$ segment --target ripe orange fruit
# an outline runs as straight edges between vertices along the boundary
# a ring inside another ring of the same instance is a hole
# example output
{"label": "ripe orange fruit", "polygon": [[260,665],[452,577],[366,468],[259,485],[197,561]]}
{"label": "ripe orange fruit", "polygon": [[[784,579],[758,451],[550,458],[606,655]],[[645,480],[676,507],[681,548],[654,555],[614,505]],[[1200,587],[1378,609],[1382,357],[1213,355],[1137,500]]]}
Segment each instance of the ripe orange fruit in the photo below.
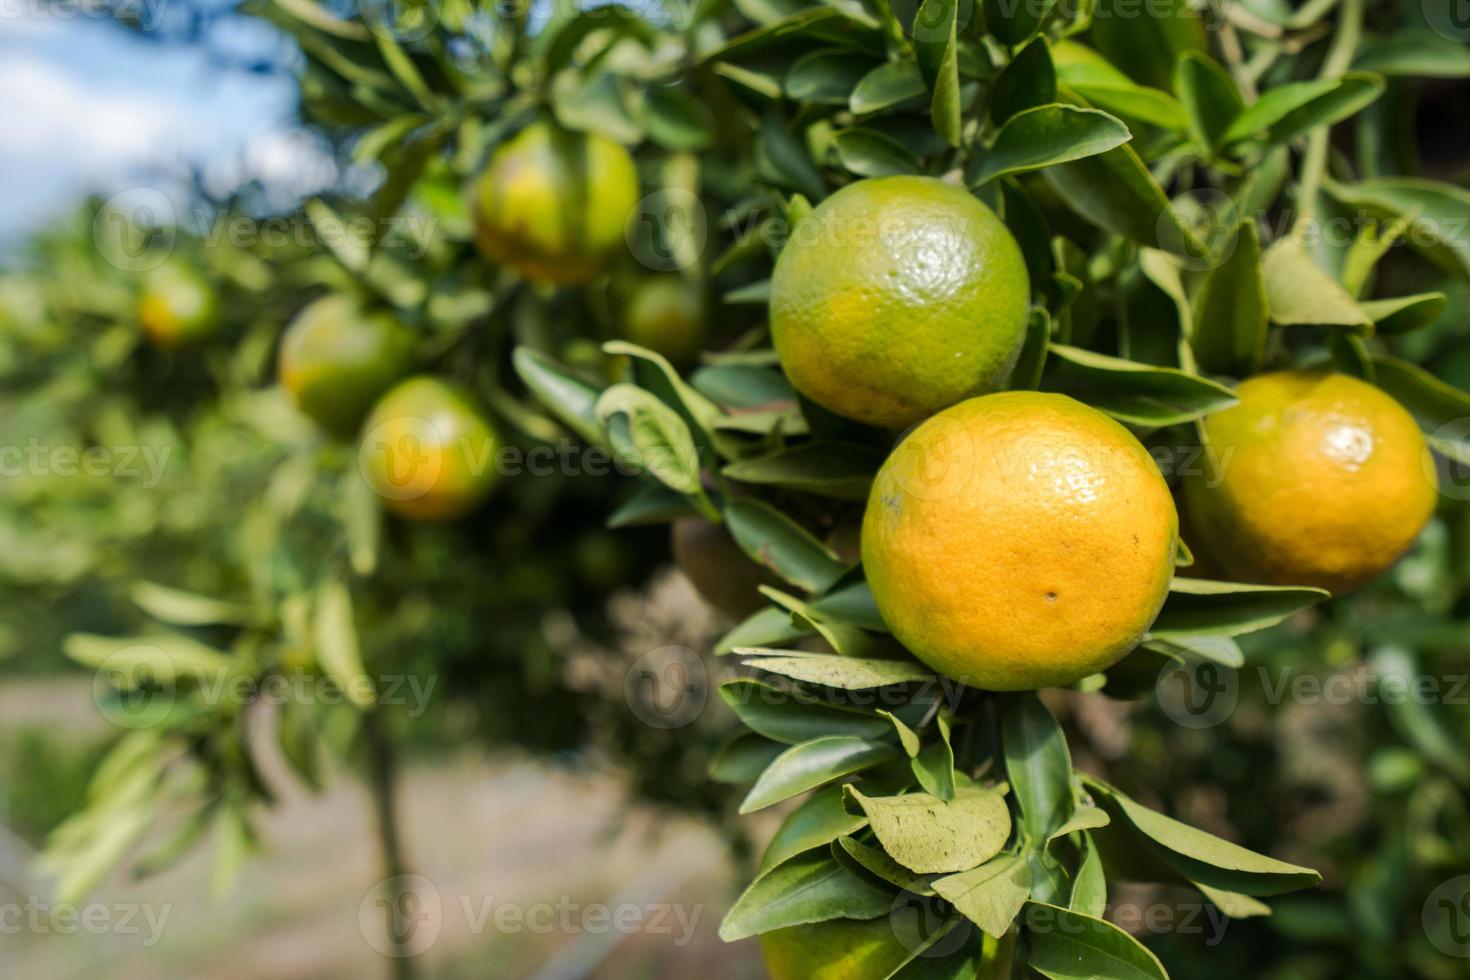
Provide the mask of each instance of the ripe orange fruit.
{"label": "ripe orange fruit", "polygon": [[625,223],[639,200],[636,168],[625,148],[601,135],[569,132],[549,122],[537,122],[526,128],[497,150],[477,183],[474,207],[478,246],[491,261],[512,267],[528,279],[561,285],[585,283],[600,274],[623,243]]}
{"label": "ripe orange fruit", "polygon": [[659,353],[677,366],[692,363],[704,344],[706,329],[706,298],[703,284],[684,276],[671,274],[643,278],[635,281],[628,290],[622,309],[620,337]]}
{"label": "ripe orange fruit", "polygon": [[170,262],[148,272],[139,302],[138,316],[141,326],[154,345],[163,348],[176,348],[196,343],[214,334],[219,327],[219,308],[217,295],[211,284],[197,271],[180,263]]}
{"label": "ripe orange fruit", "polygon": [[1204,465],[1184,481],[1189,521],[1208,555],[1233,578],[1257,583],[1319,586],[1334,592],[1350,591],[1382,573],[1410,547],[1434,511],[1438,482],[1425,438],[1411,415],[1385,392],[1359,379],[1323,370],[1294,370],[1259,375],[1237,386],[1238,404],[1203,420]]}
{"label": "ripe orange fruit", "polygon": [[878,609],[895,636],[930,668],[982,689],[1009,691],[1067,684],[1112,665],[1134,647],[1160,611],[1172,577],[1179,521],[1169,489],[1149,453],[1122,425],[1066,395],[1009,391],[965,401],[930,418],[902,441],[879,471],[869,497],[862,532],[862,560]]}
{"label": "ripe orange fruit", "polygon": [[965,189],[930,177],[898,176],[858,181],[834,193],[795,226],[776,263],[770,290],[771,332],[782,366],[795,387],[813,401],[839,414],[876,425],[903,427],[961,400],[1003,386],[1024,341],[1030,287],[1020,248],[999,218]]}
{"label": "ripe orange fruit", "polygon": [[770,980],[882,980],[912,957],[914,952],[897,939],[889,916],[865,921],[838,919],[789,927],[762,934],[759,940],[763,958]]}
{"label": "ripe orange fruit", "polygon": [[363,310],[355,300],[341,294],[320,299],[303,309],[285,331],[278,357],[278,378],[298,407],[326,430],[341,437],[353,433],[376,398],[411,367],[415,335],[388,312]]}
{"label": "ripe orange fruit", "polygon": [[450,520],[468,513],[485,499],[497,481],[496,456],[501,441],[472,393],[462,387],[424,374],[402,381],[382,397],[366,420],[359,455],[360,470],[388,509],[408,518],[422,520]]}

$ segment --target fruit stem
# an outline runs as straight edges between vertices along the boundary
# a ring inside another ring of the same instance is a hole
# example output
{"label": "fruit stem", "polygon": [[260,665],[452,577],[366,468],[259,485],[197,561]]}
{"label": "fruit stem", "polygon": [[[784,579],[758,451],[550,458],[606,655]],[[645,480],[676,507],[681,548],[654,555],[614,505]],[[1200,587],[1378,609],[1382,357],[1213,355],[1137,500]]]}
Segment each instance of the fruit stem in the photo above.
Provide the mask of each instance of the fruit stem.
{"label": "fruit stem", "polygon": [[[402,938],[410,935],[414,925],[408,918],[408,884],[405,879],[406,868],[395,804],[397,769],[394,747],[382,727],[382,720],[376,712],[368,712],[363,719],[363,730],[367,752],[369,783],[376,819],[382,873],[389,886],[386,905],[388,935],[392,943],[399,944]],[[389,956],[393,980],[415,980],[417,972],[409,950],[404,950],[408,955]]]}
{"label": "fruit stem", "polygon": [[[1302,165],[1297,202],[1299,214],[1293,227],[1294,231],[1301,229],[1314,218],[1321,184],[1325,174],[1329,148],[1330,125],[1324,124],[1312,132]],[[1361,38],[1364,0],[1343,0],[1341,13],[1333,39],[1319,75],[1323,79],[1337,79],[1350,67]]]}

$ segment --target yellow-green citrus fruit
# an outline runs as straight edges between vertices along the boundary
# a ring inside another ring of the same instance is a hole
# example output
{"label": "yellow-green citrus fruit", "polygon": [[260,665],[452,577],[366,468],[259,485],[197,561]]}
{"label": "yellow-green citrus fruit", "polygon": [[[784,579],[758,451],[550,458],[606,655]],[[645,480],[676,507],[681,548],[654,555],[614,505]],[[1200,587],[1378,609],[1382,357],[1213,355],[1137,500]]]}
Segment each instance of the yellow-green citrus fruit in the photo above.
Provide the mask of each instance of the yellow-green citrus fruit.
{"label": "yellow-green citrus fruit", "polygon": [[934,670],[982,689],[1012,691],[1067,684],[1112,665],[1131,650],[1158,614],[1172,579],[1179,520],[1169,488],[1146,449],[1121,425],[1092,408],[1060,394],[1008,392],[971,399],[938,414],[907,435],[880,469],[869,497],[862,532],[862,559],[879,611],[896,638]]}
{"label": "yellow-green citrus fruit", "polygon": [[212,336],[219,327],[219,308],[217,295],[213,287],[200,273],[182,264],[166,263],[148,273],[139,302],[138,315],[141,326],[154,345],[163,348],[175,348],[190,345]]}
{"label": "yellow-green citrus fruit", "polygon": [[888,916],[870,920],[835,919],[812,924],[793,926],[762,934],[760,940],[762,955],[770,980],[883,980],[912,957],[913,952],[896,938]]}
{"label": "yellow-green citrus fruit", "polygon": [[474,211],[478,246],[491,261],[517,269],[525,278],[552,284],[573,285],[587,282],[601,273],[624,242],[625,223],[639,200],[636,168],[625,148],[601,135],[569,132],[545,121],[530,125],[497,150],[476,185]]}
{"label": "yellow-green citrus fruit", "polygon": [[735,619],[743,619],[767,604],[757,589],[762,585],[775,585],[778,581],[773,573],[752,561],[734,540],[724,526],[701,518],[689,517],[676,520],[671,526],[671,545],[676,564],[705,601]]}
{"label": "yellow-green citrus fruit", "polygon": [[299,408],[326,430],[341,437],[353,433],[374,401],[411,368],[415,341],[414,333],[387,312],[363,310],[355,300],[338,294],[317,300],[301,311],[285,331],[278,357],[278,379]]}
{"label": "yellow-green citrus fruit", "polygon": [[1202,427],[1205,455],[1197,472],[1186,474],[1185,497],[1189,521],[1211,558],[1232,577],[1247,582],[1317,586],[1335,592],[1351,591],[1391,566],[1412,544],[1434,511],[1438,483],[1426,439],[1410,414],[1386,393],[1359,379],[1323,370],[1266,373],[1245,381],[1236,388],[1239,404],[1206,417]]}
{"label": "yellow-green citrus fruit", "polygon": [[706,298],[703,284],[684,276],[669,274],[638,279],[629,289],[622,308],[620,336],[624,339],[659,353],[676,365],[690,364],[704,345],[706,326]]}
{"label": "yellow-green citrus fruit", "polygon": [[832,412],[872,424],[901,428],[963,399],[1002,387],[1024,341],[1030,286],[1020,247],[997,216],[965,189],[930,177],[899,176],[858,181],[834,193],[795,226],[776,263],[771,285],[770,310],[772,336],[783,368],[798,391]]}
{"label": "yellow-green citrus fruit", "polygon": [[499,437],[471,392],[460,386],[422,374],[408,379],[389,390],[376,404],[365,423],[359,461],[364,476],[389,509],[405,517],[420,520],[452,520],[469,512],[484,500],[496,483]]}

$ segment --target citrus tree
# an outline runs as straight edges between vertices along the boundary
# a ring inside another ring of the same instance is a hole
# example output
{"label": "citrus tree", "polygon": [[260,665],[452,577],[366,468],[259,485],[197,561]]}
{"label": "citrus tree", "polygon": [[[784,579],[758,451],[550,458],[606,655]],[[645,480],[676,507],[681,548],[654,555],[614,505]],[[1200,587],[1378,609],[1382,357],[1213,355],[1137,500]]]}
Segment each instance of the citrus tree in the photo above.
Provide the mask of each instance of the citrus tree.
{"label": "citrus tree", "polygon": [[[1160,958],[1105,915],[1123,882],[1157,882],[1248,926],[1321,878],[1309,865],[1330,856],[1354,898],[1338,961],[1394,964],[1389,947],[1432,975],[1452,922],[1405,940],[1418,903],[1387,888],[1397,874],[1428,884],[1463,858],[1464,730],[1433,705],[1383,711],[1373,812],[1436,843],[1415,854],[1392,852],[1393,831],[1359,826],[1325,856],[1308,839],[1279,843],[1241,768],[1214,767],[1199,742],[1172,758],[1173,732],[1223,724],[1214,694],[1248,659],[1369,660],[1398,676],[1453,662],[1465,571],[1453,559],[1464,513],[1447,467],[1467,460],[1465,394],[1426,370],[1462,324],[1470,197],[1401,130],[1415,100],[1440,98],[1423,80],[1470,75],[1458,24],[1437,8],[1353,0],[1305,5],[834,0],[540,8],[446,2],[348,10],[264,0],[246,5],[300,45],[304,116],[377,178],[369,192],[314,198],[290,219],[301,247],[257,282],[260,316],[228,327],[237,304],[209,296],[227,249],[187,253],[131,283],[124,355],[194,373],[211,360],[237,367],[211,381],[209,424],[264,443],[250,504],[228,513],[237,553],[206,596],[146,585],[134,598],[167,632],[73,638],[68,652],[109,677],[105,710],[138,728],[105,761],[88,808],[56,836],[51,857],[78,890],[134,846],[175,798],[194,801],[194,815],[149,866],[217,827],[226,872],[249,850],[251,808],[268,799],[245,742],[260,700],[212,698],[218,679],[329,678],[348,698],[269,716],[291,759],[309,781],[323,743],[366,764],[378,787],[387,871],[404,869],[391,822],[393,723],[378,686],[387,676],[440,677],[492,735],[524,744],[581,743],[598,723],[635,759],[648,794],[711,807],[735,784],[743,813],[783,806],[780,826],[720,931],[730,941],[758,935],[773,977],[1165,976]],[[586,635],[601,633],[604,590],[651,561],[665,523],[675,558],[707,599],[738,621],[705,662],[674,652],[595,692],[567,683],[566,658],[546,639],[545,610],[569,607]],[[1180,819],[1184,772],[1251,817],[1253,850]],[[1096,721],[1113,703],[1159,694],[1132,753],[1106,749]],[[489,463],[507,449],[556,448],[557,465],[534,480]],[[689,730],[681,701],[711,669],[726,675],[717,706]],[[735,721],[704,782],[684,779],[707,731]],[[1202,971],[1227,957],[1170,950]]]}
{"label": "citrus tree", "polygon": [[[707,223],[736,229],[713,265],[761,264],[722,297],[769,327],[684,374],[656,352],[623,342],[605,348],[631,360],[625,380],[609,386],[522,352],[520,375],[566,422],[642,462],[644,489],[617,517],[676,518],[675,547],[695,528],[781,580],[764,585],[736,560],[725,580],[766,601],[722,639],[724,699],[748,729],[729,740],[710,775],[750,785],[741,812],[788,804],[757,874],[721,926],[729,941],[759,935],[772,976],[1164,976],[1160,959],[1104,916],[1111,887],[1140,880],[1194,890],[1201,904],[1235,920],[1269,915],[1271,899],[1318,884],[1318,872],[1187,825],[1125,755],[1107,767],[1060,722],[1081,713],[1078,697],[1139,698],[1181,674],[1195,690],[1168,713],[1188,721],[1211,706],[1212,683],[1273,643],[1254,635],[1292,617],[1411,674],[1414,653],[1382,650],[1360,632],[1379,599],[1348,600],[1414,546],[1439,505],[1439,469],[1464,462],[1465,395],[1412,362],[1429,348],[1415,330],[1453,331],[1445,289],[1462,296],[1464,190],[1414,173],[1413,151],[1389,135],[1391,105],[1412,102],[1418,75],[1463,76],[1467,67],[1451,24],[1413,9],[1355,3],[1287,10],[969,5],[932,0],[919,5],[738,6],[740,30],[704,45],[698,16],[689,34],[697,81],[741,104],[718,128],[749,131],[755,204]],[[1417,751],[1392,761],[1443,779],[1414,805],[1432,823],[1464,813],[1464,782],[1449,718],[1423,704],[1400,723]],[[1381,905],[1360,891],[1361,914],[1394,936],[1424,896]],[[1421,965],[1446,949],[1434,930],[1409,944]],[[581,45],[590,65],[612,48]]]}

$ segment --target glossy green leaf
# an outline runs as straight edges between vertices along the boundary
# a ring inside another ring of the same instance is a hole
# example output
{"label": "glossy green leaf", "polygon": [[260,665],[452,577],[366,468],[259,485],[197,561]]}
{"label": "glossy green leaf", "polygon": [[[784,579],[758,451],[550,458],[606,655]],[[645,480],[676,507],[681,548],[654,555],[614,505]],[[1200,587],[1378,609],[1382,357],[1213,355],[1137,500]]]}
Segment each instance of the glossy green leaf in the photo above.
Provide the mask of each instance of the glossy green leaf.
{"label": "glossy green leaf", "polygon": [[1006,772],[1021,815],[1021,828],[1032,842],[1045,841],[1070,818],[1074,807],[1072,788],[1072,766],[1065,736],[1055,718],[1034,693],[1027,692],[1007,696],[1003,702],[1001,731]]}
{"label": "glossy green leaf", "polygon": [[934,890],[923,877],[905,868],[880,849],[860,842],[847,835],[834,840],[834,855],[840,861],[849,860],[859,868],[907,892],[917,895],[933,894]]}
{"label": "glossy green leaf", "polygon": [[878,177],[919,173],[922,169],[920,162],[909,150],[895,139],[875,130],[860,127],[842,131],[834,136],[831,145],[844,168],[865,177]]}
{"label": "glossy green leaf", "polygon": [[1438,321],[1448,307],[1448,298],[1441,291],[1374,300],[1360,301],[1358,305],[1374,322],[1376,334],[1383,336],[1399,335],[1427,327]]}
{"label": "glossy green leaf", "polygon": [[1067,393],[1125,422],[1145,426],[1164,426],[1190,421],[1234,404],[1237,400],[1230,389],[1209,380],[1172,368],[1156,367],[1106,356],[1066,345],[1052,344],[1048,363],[1057,369],[1049,370],[1046,387]]}
{"label": "glossy green leaf", "polygon": [[846,106],[855,87],[875,67],[872,59],[861,54],[838,48],[815,51],[803,56],[793,63],[785,81],[785,94],[794,101],[815,104]]}
{"label": "glossy green leaf", "polygon": [[811,442],[778,451],[769,455],[730,464],[721,472],[728,478],[744,483],[783,487],[839,499],[859,501],[866,500],[872,480],[883,459],[881,454],[865,446],[831,442]]}
{"label": "glossy green leaf", "polygon": [[787,581],[811,592],[823,591],[835,583],[847,568],[829,549],[803,528],[768,504],[754,499],[735,499],[726,504],[724,515],[730,533],[742,550],[759,564],[774,571]]}
{"label": "glossy green leaf", "polygon": [[1054,5],[1055,0],[1039,0],[1035,2],[1023,2],[1019,0],[984,0],[983,8],[987,30],[1005,45],[1016,46],[1024,43],[1038,31]]}
{"label": "glossy green leaf", "polygon": [[1017,53],[996,79],[991,95],[990,116],[995,125],[1001,125],[1020,112],[1056,102],[1057,76],[1052,61],[1049,44],[1044,37],[1038,37]]}
{"label": "glossy green leaf", "polygon": [[833,785],[817,790],[787,815],[767,846],[757,873],[762,874],[800,853],[827,845],[866,826],[866,817],[849,813],[844,806],[842,787]]}
{"label": "glossy green leaf", "polygon": [[1051,980],[1096,980],[1102,976],[1112,980],[1168,980],[1168,974],[1155,955],[1119,927],[1104,920],[1049,904],[1027,902],[1023,918],[1030,953],[1029,966]]}
{"label": "glossy green leaf", "polygon": [[648,391],[630,384],[617,384],[603,391],[596,402],[596,410],[607,429],[610,444],[623,462],[634,465],[674,490],[687,495],[702,494],[698,451],[688,426],[679,414]]}
{"label": "glossy green leaf", "polygon": [[745,814],[769,806],[823,785],[831,781],[863,770],[901,756],[901,750],[894,744],[847,736],[823,736],[789,748],[775,759],[760,777],[742,802],[739,812]]}
{"label": "glossy green leaf", "polygon": [[714,781],[733,784],[754,783],[776,758],[788,748],[785,744],[772,741],[751,732],[740,732],[722,744],[709,764],[709,775]]}
{"label": "glossy green leaf", "polygon": [[1329,598],[1329,593],[1317,588],[1265,586],[1176,577],[1171,584],[1169,595],[1161,612],[1149,632],[1152,637],[1233,636],[1260,630],[1275,625],[1294,613]]}
{"label": "glossy green leaf", "polygon": [[1055,103],[1019,112],[1002,126],[972,183],[980,185],[1001,176],[1055,166],[1104,153],[1127,142],[1132,137],[1124,124],[1103,112]]}
{"label": "glossy green leaf", "polygon": [[1407,237],[1414,248],[1426,250],[1431,256],[1440,257],[1463,278],[1470,279],[1470,191],[1450,183],[1411,177],[1393,177],[1361,181],[1350,184],[1326,182],[1325,187],[1337,198],[1351,205],[1368,208],[1394,216],[1413,216],[1413,233]]}
{"label": "glossy green leaf", "polygon": [[1260,138],[1268,145],[1279,145],[1320,126],[1328,125],[1355,114],[1377,98],[1384,89],[1383,78],[1372,73],[1350,72],[1339,78],[1287,83],[1268,90],[1255,102],[1245,108],[1228,126],[1221,139],[1226,145],[1247,139]]}
{"label": "glossy green leaf", "polygon": [[595,408],[600,389],[542,354],[524,346],[518,346],[512,356],[512,365],[521,380],[555,416],[589,442],[599,444],[605,439],[604,430]]}
{"label": "glossy green leaf", "polygon": [[747,678],[726,681],[720,688],[720,695],[745,725],[759,734],[776,741],[794,745],[825,735],[844,735],[877,740],[892,733],[888,720],[877,715],[825,703],[812,697]]}
{"label": "glossy green leaf", "polygon": [[1261,266],[1261,252],[1256,223],[1248,219],[1239,225],[1232,250],[1222,263],[1207,272],[1193,296],[1189,343],[1201,368],[1208,372],[1243,377],[1256,372],[1263,361],[1269,324],[1266,289]]}
{"label": "glossy green leaf", "polygon": [[833,859],[826,848],[818,848],[792,858],[755,879],[736,901],[721,923],[719,934],[723,941],[732,942],[775,929],[838,918],[875,919],[890,912],[894,896],[844,867]]}
{"label": "glossy green leaf", "polygon": [[917,62],[902,60],[887,63],[868,73],[852,91],[849,101],[849,108],[856,115],[861,116],[897,107],[926,95],[927,88]]}
{"label": "glossy green leaf", "polygon": [[1064,202],[1086,221],[1145,246],[1181,250],[1198,254],[1202,252],[1192,233],[1183,223],[1173,205],[1136,152],[1125,144],[1100,154],[1046,168],[1041,172],[1049,185]]}
{"label": "glossy green leaf", "polygon": [[1386,356],[1374,357],[1375,383],[1390,394],[1415,416],[1421,427],[1429,434],[1432,448],[1451,459],[1470,465],[1470,436],[1463,421],[1470,417],[1470,395],[1439,379],[1413,363]]}
{"label": "glossy green leaf", "polygon": [[1174,70],[1174,88],[1187,113],[1191,135],[1207,153],[1220,145],[1228,128],[1244,109],[1244,104],[1235,82],[1221,65],[1202,52],[1187,52],[1179,61]]}

